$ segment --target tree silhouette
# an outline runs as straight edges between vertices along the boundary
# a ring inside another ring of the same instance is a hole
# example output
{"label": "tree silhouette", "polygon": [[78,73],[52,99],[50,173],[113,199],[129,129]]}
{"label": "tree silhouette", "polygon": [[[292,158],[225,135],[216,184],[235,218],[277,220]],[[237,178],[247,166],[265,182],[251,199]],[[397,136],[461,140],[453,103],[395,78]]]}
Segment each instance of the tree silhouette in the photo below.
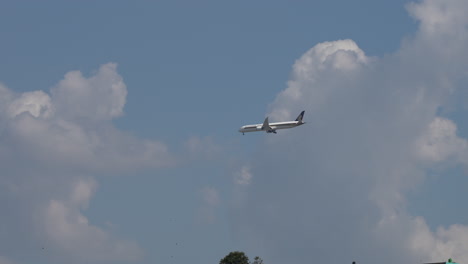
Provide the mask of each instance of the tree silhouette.
{"label": "tree silhouette", "polygon": [[[235,252],[231,252],[222,259],[220,260],[219,264],[250,264],[249,259],[245,254],[244,252],[238,251],[233,251]],[[263,260],[260,257],[256,256],[251,264],[264,264]]]}
{"label": "tree silhouette", "polygon": [[255,260],[251,263],[254,264],[264,264],[262,259],[259,257],[257,256],[253,259]]}
{"label": "tree silhouette", "polygon": [[232,252],[231,252],[226,256],[222,259],[220,260],[219,264],[249,264],[249,260],[247,256],[246,256],[244,252],[236,251]]}

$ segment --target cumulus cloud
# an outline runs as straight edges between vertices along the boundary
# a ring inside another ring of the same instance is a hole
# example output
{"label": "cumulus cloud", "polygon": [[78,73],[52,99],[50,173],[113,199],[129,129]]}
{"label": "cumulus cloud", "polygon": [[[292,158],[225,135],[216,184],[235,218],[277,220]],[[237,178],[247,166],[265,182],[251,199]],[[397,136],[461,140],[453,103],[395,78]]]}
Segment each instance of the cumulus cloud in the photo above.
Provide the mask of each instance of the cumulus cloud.
{"label": "cumulus cloud", "polygon": [[414,219],[412,226],[412,232],[409,241],[409,247],[415,252],[429,261],[441,261],[443,256],[454,256],[456,262],[462,263],[468,259],[468,253],[467,249],[468,241],[468,227],[463,225],[455,224],[447,228],[443,227],[440,227],[435,231],[430,230],[424,220],[420,217]]}
{"label": "cumulus cloud", "polygon": [[20,95],[7,105],[9,115],[5,120],[8,124],[4,132],[4,137],[8,137],[12,149],[19,150],[22,157],[26,156],[32,160],[44,163],[53,163],[49,166],[79,167],[80,169],[117,171],[141,167],[158,167],[171,164],[172,162],[166,147],[162,142],[138,139],[116,129],[109,120],[121,114],[127,91],[121,77],[117,74],[114,63],[102,66],[95,76],[86,79],[78,72],[73,72],[73,78],[66,74],[65,79],[52,90],[52,97],[41,91],[26,93]]}
{"label": "cumulus cloud", "polygon": [[241,207],[234,208],[238,232],[251,244],[251,248],[272,263],[302,263],[313,255],[314,261],[344,263],[354,260],[365,263],[416,263],[421,260],[443,260],[450,256],[461,262],[468,261],[462,249],[468,247],[465,234],[468,226],[456,225],[431,230],[422,217],[413,216],[407,207],[408,193],[419,187],[426,177],[426,171],[436,164],[452,165],[466,161],[466,140],[457,136],[454,122],[438,115],[456,91],[465,87],[468,50],[468,22],[464,15],[468,9],[466,1],[437,1],[427,0],[409,5],[410,14],[419,21],[420,27],[414,36],[405,40],[398,51],[383,58],[370,58],[351,40],[341,40],[317,44],[295,62],[287,88],[279,94],[271,106],[271,116],[278,119],[292,119],[304,108],[306,125],[268,137],[259,147],[257,155],[251,163],[251,171],[255,178]]}
{"label": "cumulus cloud", "polygon": [[431,162],[437,162],[444,161],[448,159],[453,159],[457,162],[463,162],[467,161],[468,142],[464,139],[457,136],[457,126],[453,121],[440,117],[436,117],[429,125],[427,129],[422,136],[416,143],[416,147],[417,153],[421,159]]}
{"label": "cumulus cloud", "polygon": [[16,99],[9,104],[9,109],[8,113],[10,117],[15,117],[22,113],[26,112],[36,118],[41,117],[39,116],[46,117],[50,117],[53,112],[50,98],[47,94],[42,91],[36,91],[32,92],[27,92],[22,94]]}
{"label": "cumulus cloud", "polygon": [[457,34],[466,34],[466,24],[468,24],[468,19],[465,12],[468,7],[468,2],[461,0],[457,0],[448,2],[444,1],[430,0],[425,0],[424,3],[412,3],[408,4],[407,8],[410,14],[420,22],[420,34],[438,38],[442,35],[452,35],[452,37]]}
{"label": "cumulus cloud", "polygon": [[90,199],[97,187],[95,180],[85,180],[81,179],[74,183],[69,198],[64,200],[50,200],[46,206],[44,214],[44,231],[46,235],[51,241],[51,245],[60,249],[72,258],[82,261],[104,261],[127,260],[132,261],[140,258],[142,254],[141,250],[135,242],[125,241],[113,238],[110,234],[95,226],[91,225],[86,217],[81,213],[80,209],[86,209]]}
{"label": "cumulus cloud", "polygon": [[122,115],[126,99],[127,91],[126,86],[121,76],[117,73],[116,69],[117,65],[114,63],[109,63],[101,66],[95,75],[88,78],[84,77],[81,72],[77,71],[68,72],[65,76],[51,92],[55,105],[62,116],[72,119],[78,119],[82,118],[96,120],[109,120]]}
{"label": "cumulus cloud", "polygon": [[[116,64],[110,63],[101,66],[92,76],[86,77],[78,71],[69,72],[57,85],[52,88],[50,94],[44,91],[34,91],[17,94],[0,84],[0,165],[2,169],[0,176],[0,209],[2,216],[0,223],[0,246],[9,252],[6,257],[13,260],[29,251],[32,257],[38,257],[34,249],[46,248],[54,258],[42,253],[39,258],[47,262],[76,263],[127,262],[141,258],[142,251],[136,242],[117,238],[107,231],[91,223],[84,214],[93,195],[98,187],[95,177],[100,174],[123,173],[137,169],[154,168],[173,165],[173,159],[164,143],[153,140],[139,139],[114,127],[111,121],[122,115],[127,93],[126,86],[121,76],[117,72]],[[28,248],[20,253],[16,248]]]}
{"label": "cumulus cloud", "polygon": [[[293,66],[292,77],[288,82],[288,88],[281,92],[273,104],[274,106],[271,115],[273,119],[282,120],[286,120],[299,113],[301,109],[291,109],[288,105],[304,97],[309,97],[313,91],[315,97],[310,98],[310,105],[317,107],[326,102],[328,95],[334,92],[335,89],[339,89],[339,87],[328,85],[328,88],[320,87],[319,81],[324,79],[324,69],[328,69],[332,72],[339,72],[344,73],[351,78],[353,73],[357,73],[357,70],[372,62],[372,58],[367,57],[354,41],[349,39],[345,40],[320,43],[308,51],[296,61]],[[335,79],[330,79],[331,85]],[[281,107],[282,104],[287,107]],[[314,88],[310,88],[312,84]]]}

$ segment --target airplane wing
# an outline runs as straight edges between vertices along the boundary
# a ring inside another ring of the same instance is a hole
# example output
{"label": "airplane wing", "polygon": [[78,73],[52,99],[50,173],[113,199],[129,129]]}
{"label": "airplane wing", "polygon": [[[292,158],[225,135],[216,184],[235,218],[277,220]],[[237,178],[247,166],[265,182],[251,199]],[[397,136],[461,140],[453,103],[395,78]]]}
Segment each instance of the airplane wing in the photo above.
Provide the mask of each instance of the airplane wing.
{"label": "airplane wing", "polygon": [[269,131],[273,129],[269,126],[269,124],[268,117],[266,117],[264,121],[262,126],[262,130],[264,130]]}

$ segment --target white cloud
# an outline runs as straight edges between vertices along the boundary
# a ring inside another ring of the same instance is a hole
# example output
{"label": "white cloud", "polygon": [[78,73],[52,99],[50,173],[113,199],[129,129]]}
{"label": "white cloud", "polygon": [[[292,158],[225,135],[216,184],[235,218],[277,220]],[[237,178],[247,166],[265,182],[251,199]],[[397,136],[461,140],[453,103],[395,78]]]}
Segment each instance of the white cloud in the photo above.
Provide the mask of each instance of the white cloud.
{"label": "white cloud", "polygon": [[66,74],[64,79],[60,81],[58,85],[52,89],[52,98],[57,109],[61,116],[72,119],[109,120],[122,115],[126,99],[127,91],[126,86],[121,76],[117,73],[116,69],[117,65],[113,63],[109,63],[101,66],[95,75],[89,78],[85,78],[79,71],[73,71]]}
{"label": "white cloud", "polygon": [[32,92],[27,92],[22,94],[15,100],[9,105],[9,114],[11,117],[15,117],[20,114],[26,112],[36,118],[41,117],[46,117],[44,118],[50,117],[53,113],[53,111],[50,98],[47,94],[42,91],[36,91]]}
{"label": "white cloud", "polygon": [[[348,39],[344,40],[320,43],[315,46],[298,59],[293,66],[292,77],[288,82],[288,88],[282,91],[274,103],[273,112],[269,115],[273,118],[279,120],[288,120],[299,113],[302,108],[292,109],[288,105],[305,97],[309,98],[313,92],[314,96],[309,103],[315,108],[326,102],[328,96],[330,96],[338,87],[330,85],[327,88],[320,86],[320,81],[323,80],[324,69],[337,74],[349,74],[349,78],[359,69],[372,62],[372,58],[367,57],[354,41]],[[325,77],[332,78],[330,75]],[[330,79],[331,83],[334,79]]]}
{"label": "white cloud", "polygon": [[444,161],[451,158],[458,162],[461,162],[466,160],[468,148],[468,142],[464,139],[460,138],[456,135],[457,127],[453,121],[447,119],[436,117],[429,125],[427,130],[416,143],[417,153],[421,159],[431,162],[437,162]]}
{"label": "white cloud", "polygon": [[304,259],[314,255],[314,261],[344,263],[354,260],[358,262],[378,263],[418,262],[424,254],[437,262],[452,257],[461,263],[468,262],[467,254],[461,250],[468,247],[465,233],[468,227],[463,225],[454,225],[433,231],[425,223],[423,218],[413,216],[407,206],[408,193],[421,186],[426,177],[426,170],[437,164],[443,163],[447,166],[466,161],[466,140],[457,136],[455,123],[437,115],[457,89],[466,89],[466,74],[468,50],[468,20],[462,15],[468,11],[467,1],[434,1],[427,0],[410,5],[411,14],[420,21],[420,27],[415,36],[406,40],[398,51],[383,58],[370,58],[350,39],[317,44],[296,61],[287,88],[279,94],[271,106],[271,116],[277,119],[291,119],[305,108],[307,125],[268,138],[259,148],[250,168],[256,179],[247,191],[242,207],[235,206],[237,229],[251,246],[251,251],[259,252],[270,263],[303,263]]}
{"label": "white cloud", "polygon": [[468,241],[468,228],[467,226],[455,224],[447,228],[439,227],[434,233],[430,230],[424,220],[420,217],[413,220],[413,230],[410,239],[410,246],[412,250],[421,256],[424,256],[425,261],[442,261],[446,259],[440,259],[444,257],[446,258],[453,257],[455,262],[462,263],[468,259],[468,253],[467,249]]}
{"label": "white cloud", "polygon": [[114,128],[109,120],[121,114],[127,92],[121,77],[117,74],[115,64],[107,64],[102,66],[95,76],[86,79],[78,72],[66,74],[65,79],[53,89],[52,99],[42,91],[38,91],[21,94],[11,102],[5,102],[8,107],[10,115],[4,122],[8,124],[5,135],[14,146],[10,146],[22,156],[41,163],[53,163],[49,166],[78,167],[89,170],[104,170],[119,171],[142,167],[157,167],[169,165],[173,163],[165,145],[161,142],[137,139]]}
{"label": "white cloud", "polygon": [[96,182],[90,179],[86,180],[81,179],[73,184],[72,190],[69,198],[65,200],[50,200],[44,212],[44,229],[47,236],[50,240],[52,246],[60,249],[68,255],[68,261],[72,262],[103,261],[133,261],[142,258],[142,251],[135,242],[124,241],[113,238],[110,234],[95,226],[91,225],[86,217],[80,213],[80,208],[85,209],[90,199],[96,188]]}
{"label": "white cloud", "polygon": [[424,34],[431,37],[438,34],[462,34],[466,33],[466,24],[468,24],[468,19],[465,12],[468,7],[468,3],[463,0],[442,1],[432,0],[426,0],[421,3],[414,3],[408,4],[407,8],[411,15],[420,22],[420,34]]}
{"label": "white cloud", "polygon": [[[17,94],[0,84],[0,166],[2,170],[0,177],[0,209],[2,216],[0,223],[0,246],[37,248],[44,244],[51,257],[44,257],[44,261],[53,263],[114,262],[127,262],[141,258],[143,252],[136,242],[120,239],[89,221],[84,212],[97,188],[97,183],[93,176],[103,173],[111,174],[172,165],[174,161],[164,143],[158,141],[140,139],[119,130],[113,126],[112,119],[122,115],[127,93],[126,86],[116,69],[116,65],[111,63],[101,66],[94,75],[87,77],[76,71],[68,73],[52,90],[51,95],[43,91],[35,91]],[[18,256],[12,250],[6,257],[15,260]]]}
{"label": "white cloud", "polygon": [[249,167],[248,166],[245,166],[241,167],[240,171],[235,174],[235,176],[234,180],[236,184],[241,185],[248,185],[251,183],[252,177],[253,177]]}

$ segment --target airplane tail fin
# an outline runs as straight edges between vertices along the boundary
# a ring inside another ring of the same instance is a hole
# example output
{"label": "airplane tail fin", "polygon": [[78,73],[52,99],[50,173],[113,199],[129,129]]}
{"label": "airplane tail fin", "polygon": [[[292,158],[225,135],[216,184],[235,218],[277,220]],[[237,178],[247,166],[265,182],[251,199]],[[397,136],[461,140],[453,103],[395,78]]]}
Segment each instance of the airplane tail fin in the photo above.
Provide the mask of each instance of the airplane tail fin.
{"label": "airplane tail fin", "polygon": [[303,118],[305,111],[302,111],[296,119],[295,121],[298,121],[302,123]]}

